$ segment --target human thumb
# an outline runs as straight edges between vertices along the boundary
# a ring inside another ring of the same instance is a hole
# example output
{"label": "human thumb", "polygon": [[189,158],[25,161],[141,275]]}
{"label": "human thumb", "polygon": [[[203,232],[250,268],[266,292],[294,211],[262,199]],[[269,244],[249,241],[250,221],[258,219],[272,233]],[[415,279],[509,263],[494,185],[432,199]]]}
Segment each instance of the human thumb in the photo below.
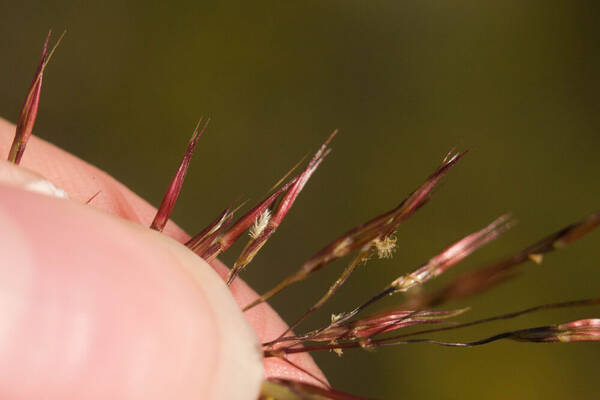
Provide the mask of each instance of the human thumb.
{"label": "human thumb", "polygon": [[[3,162],[0,166],[0,357],[0,398],[31,399],[257,399],[263,374],[260,347],[255,336],[223,282],[210,266],[179,243],[163,235],[72,201],[60,199],[61,193],[34,181],[42,177]],[[31,189],[44,192],[51,196],[32,193]]]}

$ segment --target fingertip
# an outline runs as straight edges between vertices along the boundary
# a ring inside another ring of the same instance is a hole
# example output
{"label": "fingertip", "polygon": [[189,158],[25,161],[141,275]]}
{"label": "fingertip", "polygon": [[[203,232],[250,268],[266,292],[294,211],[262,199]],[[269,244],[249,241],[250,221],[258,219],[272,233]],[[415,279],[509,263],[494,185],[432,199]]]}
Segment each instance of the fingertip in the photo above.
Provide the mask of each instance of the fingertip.
{"label": "fingertip", "polygon": [[233,398],[256,399],[262,377],[261,353],[254,335],[222,282],[209,266],[178,243],[159,234],[116,219],[74,203],[41,196],[0,185],[0,253],[4,259],[0,267],[0,331],[0,398],[95,399]]}
{"label": "fingertip", "polygon": [[[310,355],[303,353],[288,355],[288,362],[276,357],[267,358],[263,360],[266,376],[294,380],[321,386],[327,379]],[[258,336],[261,343],[265,343],[278,338],[281,333],[287,331],[288,326],[282,318],[265,302],[243,313],[246,319],[254,329]],[[229,287],[239,307],[242,308],[256,299],[259,295],[241,279],[236,279]],[[224,281],[228,277],[229,269],[218,260],[214,260],[211,264]]]}

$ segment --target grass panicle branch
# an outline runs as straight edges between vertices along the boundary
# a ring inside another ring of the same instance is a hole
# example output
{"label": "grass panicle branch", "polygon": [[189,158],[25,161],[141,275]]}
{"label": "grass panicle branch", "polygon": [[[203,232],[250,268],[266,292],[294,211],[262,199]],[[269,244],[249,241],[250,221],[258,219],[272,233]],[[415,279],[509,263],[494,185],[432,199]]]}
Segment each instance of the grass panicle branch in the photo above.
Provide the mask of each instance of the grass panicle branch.
{"label": "grass panicle branch", "polygon": [[514,225],[514,221],[510,220],[508,214],[498,218],[487,226],[476,232],[470,234],[454,243],[412,272],[401,276],[396,279],[387,286],[380,292],[353,310],[347,313],[339,315],[332,323],[332,325],[338,324],[346,321],[356,315],[369,306],[382,299],[390,295],[401,292],[405,292],[434,278],[440,275],[451,267],[459,263],[478,249],[492,241]]}
{"label": "grass panicle branch", "polygon": [[[218,232],[213,232],[206,236],[215,227],[227,212],[223,213],[219,217],[205,228],[190,241],[186,245],[191,248],[204,259],[209,262],[213,260],[236,242],[249,228],[254,235],[238,259],[237,268],[234,267],[227,281],[231,283],[239,271],[250,262],[274,232],[290,209],[297,196],[329,151],[327,146],[337,133],[335,130],[317,152],[304,171],[291,179],[277,189],[299,165],[299,162],[279,180],[265,199],[238,219],[230,228],[224,232],[224,228],[230,224],[220,224]],[[266,214],[270,216],[259,232],[256,227],[257,221],[265,218]],[[275,213],[271,218],[270,208],[283,196]]]}
{"label": "grass panicle branch", "polygon": [[573,321],[561,324],[550,325],[503,332],[477,340],[466,342],[453,342],[428,338],[405,339],[391,338],[373,339],[372,337],[357,339],[341,343],[335,341],[325,344],[306,346],[286,347],[274,350],[268,349],[264,351],[265,357],[283,357],[292,354],[322,351],[342,351],[346,349],[361,348],[370,350],[375,348],[423,343],[433,344],[450,347],[474,347],[489,344],[501,340],[510,340],[524,342],[560,342],[564,343],[575,342],[593,342],[600,341],[600,319],[593,318]]}
{"label": "grass panicle branch", "polygon": [[409,218],[429,200],[432,190],[451,167],[459,161],[465,153],[448,154],[442,164],[426,181],[395,208],[367,222],[352,229],[330,243],[319,251],[299,268],[296,272],[282,280],[281,282],[251,303],[244,307],[244,311],[248,310],[257,305],[266,301],[292,284],[303,280],[326,265],[357,250],[365,251],[379,243],[390,243],[389,238],[402,222]]}
{"label": "grass panicle branch", "polygon": [[450,326],[441,327],[430,329],[405,333],[386,338],[385,341],[390,341],[408,337],[426,334],[437,333],[451,330],[455,330],[489,323],[496,321],[513,319],[521,316],[537,312],[555,309],[583,307],[595,306],[600,305],[600,298],[594,298],[590,299],[587,299],[563,302],[545,304],[532,307],[514,312],[503,314],[471,321],[464,323],[454,324]]}
{"label": "grass panicle branch", "polygon": [[[412,311],[399,306],[397,310],[391,309],[379,312],[373,315],[354,322],[347,322],[302,336],[288,337],[281,341],[293,341],[293,343],[282,346],[265,348],[264,353],[269,356],[280,357],[295,353],[328,350],[338,351],[351,348],[373,348],[379,346],[398,344],[421,343],[423,340],[413,341],[403,340],[410,337],[456,330],[503,320],[507,320],[542,311],[557,309],[596,306],[600,305],[600,298],[587,299],[555,303],[545,304],[517,311],[462,323],[448,322],[442,320],[464,314],[468,309],[444,311]],[[420,324],[433,323],[441,323],[446,322],[445,326],[408,332],[385,337],[376,337],[381,334],[391,332],[396,325],[399,329]],[[360,336],[354,334],[352,330],[342,328],[360,326],[369,327],[370,331],[364,330]],[[308,343],[319,343],[324,341],[330,341],[327,345],[311,345]],[[439,320],[432,322],[426,318],[436,318]],[[375,324],[378,320],[384,321],[379,326]],[[372,323],[367,325],[362,321],[368,321]],[[305,344],[304,348],[298,344]]]}
{"label": "grass panicle branch", "polygon": [[[348,342],[337,348],[337,340],[348,340],[360,347],[389,343],[389,339],[374,340],[375,336],[401,328],[414,325],[415,318],[428,307],[436,306],[454,297],[441,296],[415,295],[398,308],[406,312],[398,314],[397,311],[387,311],[390,318],[376,326],[364,321],[380,321],[385,312],[357,320],[351,321],[352,317],[379,300],[394,293],[405,291],[438,275],[465,258],[478,248],[493,240],[513,224],[507,216],[503,216],[481,230],[469,235],[450,246],[412,273],[402,276],[394,281],[383,290],[358,307],[346,314],[334,315],[330,324],[324,327],[300,336],[280,336],[276,339],[264,344],[267,352],[272,351],[276,354],[285,353],[289,350],[300,352],[298,345],[312,341],[320,341],[324,338],[333,341],[329,349],[336,350],[351,347]],[[537,257],[531,258],[531,254],[543,254],[566,245],[590,232],[600,224],[600,213],[597,212],[552,234],[529,246],[515,255],[481,270],[464,274],[455,279],[448,287],[454,287],[464,282],[472,285],[474,274],[480,274],[483,270],[484,276],[495,277],[499,270],[503,272],[525,261],[537,261]],[[467,324],[458,324],[457,327],[470,326],[499,319],[510,318],[534,311],[565,306],[594,305],[598,302],[594,299],[582,301],[552,304],[500,317],[490,318]],[[490,282],[476,279],[477,286],[467,286],[478,290],[463,292],[465,296],[477,293],[493,286]],[[494,284],[500,284],[505,279],[493,279]],[[356,326],[365,327],[360,335]],[[401,339],[406,335],[399,335],[392,338]],[[285,341],[285,345],[275,346]],[[446,293],[444,288],[439,292]],[[450,327],[441,330],[454,329]]]}

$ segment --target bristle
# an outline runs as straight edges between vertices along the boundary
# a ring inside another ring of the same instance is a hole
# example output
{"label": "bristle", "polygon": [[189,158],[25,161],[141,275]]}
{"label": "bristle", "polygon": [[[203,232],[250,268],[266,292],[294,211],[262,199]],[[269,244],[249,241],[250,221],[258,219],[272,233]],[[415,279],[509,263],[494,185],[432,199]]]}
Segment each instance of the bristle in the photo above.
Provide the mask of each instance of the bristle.
{"label": "bristle", "polygon": [[289,177],[302,163],[306,157],[306,156],[301,159],[288,171],[269,189],[268,193],[272,192],[282,185]]}
{"label": "bristle", "polygon": [[98,190],[95,194],[90,197],[85,203],[86,204],[90,204],[99,194],[100,196],[101,190]]}
{"label": "bristle", "polygon": [[164,228],[170,216],[175,205],[183,185],[185,178],[193,153],[197,146],[199,139],[207,128],[210,119],[209,117],[200,131],[201,118],[198,122],[190,140],[180,165],[165,194],[153,221],[150,226],[150,228],[161,232]]}

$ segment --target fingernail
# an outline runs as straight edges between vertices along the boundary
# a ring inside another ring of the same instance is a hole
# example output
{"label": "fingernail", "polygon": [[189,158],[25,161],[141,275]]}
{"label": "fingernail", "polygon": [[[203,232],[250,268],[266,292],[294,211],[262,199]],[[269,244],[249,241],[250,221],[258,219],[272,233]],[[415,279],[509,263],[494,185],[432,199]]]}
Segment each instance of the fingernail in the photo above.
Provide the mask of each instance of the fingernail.
{"label": "fingernail", "polygon": [[62,189],[58,188],[48,181],[43,179],[29,182],[22,187],[25,189],[34,192],[47,195],[53,197],[69,199],[67,193]]}
{"label": "fingernail", "polygon": [[57,187],[40,175],[24,168],[2,160],[0,163],[0,183],[21,188],[25,190],[46,195],[52,197],[68,199],[69,197],[67,193],[62,189]]}
{"label": "fingernail", "polygon": [[65,202],[33,194],[7,186],[0,186],[0,255],[0,328],[0,358],[0,397],[61,399],[70,398],[103,399],[229,399],[252,400],[257,399],[263,376],[262,355],[258,341],[224,283],[211,267],[181,244],[161,234],[73,202]]}

